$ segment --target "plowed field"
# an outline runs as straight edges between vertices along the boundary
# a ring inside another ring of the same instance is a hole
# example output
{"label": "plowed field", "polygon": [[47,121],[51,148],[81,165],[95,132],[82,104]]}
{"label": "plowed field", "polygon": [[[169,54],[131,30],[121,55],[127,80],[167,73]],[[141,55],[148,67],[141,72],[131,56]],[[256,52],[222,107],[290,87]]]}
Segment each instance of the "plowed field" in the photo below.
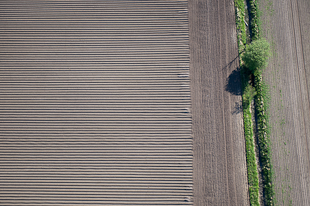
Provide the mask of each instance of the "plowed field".
{"label": "plowed field", "polygon": [[0,205],[60,205],[201,205],[248,205],[248,199],[241,105],[240,77],[238,71],[238,54],[235,25],[235,17],[233,1],[196,0],[192,1],[178,0],[138,0],[70,1],[30,0],[26,1],[0,1],[0,8],[0,132]]}
{"label": "plowed field", "polygon": [[189,54],[187,1],[129,0],[113,1],[68,1],[31,0],[27,1],[0,1],[0,8],[0,142],[0,205],[32,205],[165,205],[192,205],[192,147],[190,103]]}
{"label": "plowed field", "polygon": [[310,160],[309,156],[310,140],[310,111],[309,102],[310,80],[310,26],[309,22],[310,16],[310,1],[306,0],[295,0],[273,1],[263,0],[261,4],[263,23],[264,34],[272,44],[273,54],[269,65],[264,75],[264,77],[270,86],[271,92],[271,138],[272,144],[273,162],[275,174],[276,198],[278,205],[310,205]]}
{"label": "plowed field", "polygon": [[233,1],[195,0],[189,2],[190,67],[192,110],[193,145],[194,155],[193,163],[194,205],[204,206],[209,205],[249,205],[248,197],[246,171],[245,150],[242,117],[242,111],[240,111],[241,99],[241,94],[240,77],[237,69],[239,64],[236,31],[234,6]]}

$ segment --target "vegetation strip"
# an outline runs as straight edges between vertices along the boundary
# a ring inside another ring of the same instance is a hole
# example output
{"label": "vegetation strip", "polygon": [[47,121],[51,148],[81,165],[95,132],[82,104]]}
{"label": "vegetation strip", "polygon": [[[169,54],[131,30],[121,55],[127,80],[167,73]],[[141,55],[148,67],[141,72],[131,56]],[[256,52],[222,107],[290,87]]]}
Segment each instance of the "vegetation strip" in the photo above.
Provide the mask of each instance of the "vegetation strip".
{"label": "vegetation strip", "polygon": [[[243,85],[243,96],[242,94],[243,102],[243,110],[244,124],[244,128],[246,147],[246,153],[247,169],[248,177],[249,191],[250,201],[251,205],[259,205],[259,182],[257,166],[257,162],[255,150],[255,145],[253,127],[251,108],[251,103],[253,100],[255,93],[255,89],[249,84],[247,83]],[[243,78],[241,79],[246,80],[246,75],[242,74]]]}
{"label": "vegetation strip", "polygon": [[260,18],[260,12],[258,6],[258,0],[248,0],[249,6],[250,25],[251,38],[252,40],[256,40],[260,38],[261,25]]}
{"label": "vegetation strip", "polygon": [[[247,168],[249,189],[250,205],[259,205],[259,180],[258,176],[257,163],[255,151],[255,147],[253,127],[251,108],[251,104],[254,99],[255,91],[253,87],[249,83],[249,76],[247,71],[241,66],[240,73],[241,71],[242,87],[243,112],[244,122],[244,131],[246,147],[246,154]],[[244,51],[246,44],[246,36],[245,13],[246,12],[245,7],[244,0],[235,0],[236,14],[236,20],[238,41],[239,55]],[[240,65],[244,64],[240,58]]]}
{"label": "vegetation strip", "polygon": [[[254,97],[255,99],[255,108],[257,119],[258,141],[260,162],[262,167],[263,186],[264,196],[264,203],[267,205],[274,205],[274,188],[272,183],[273,171],[271,161],[270,138],[270,133],[268,107],[268,101],[270,96],[268,92],[268,87],[264,82],[262,76],[262,70],[267,66],[267,60],[270,55],[269,48],[269,43],[260,38],[260,13],[257,0],[249,0],[250,26],[251,37],[253,42],[249,45],[246,45],[246,33],[244,20],[245,14],[245,6],[243,0],[235,0],[236,12],[236,19],[238,35],[239,54],[243,53],[240,61],[243,86],[242,85],[243,96],[244,127],[245,132],[248,174],[250,201],[251,205],[259,205],[259,188],[255,189],[258,184],[257,166],[256,162],[255,149],[252,119],[250,105]],[[250,74],[254,75],[254,90],[249,82],[249,78]],[[246,47],[244,54],[243,52],[245,47]]]}
{"label": "vegetation strip", "polygon": [[271,161],[270,137],[270,130],[269,121],[268,106],[269,96],[268,87],[263,80],[261,74],[255,74],[255,88],[256,92],[255,99],[257,119],[258,133],[258,141],[260,152],[260,160],[262,167],[263,187],[265,199],[265,204],[269,206],[274,205],[274,188],[272,182],[273,175],[273,171]]}
{"label": "vegetation strip", "polygon": [[[255,99],[255,108],[257,117],[258,141],[260,153],[260,162],[262,166],[263,187],[264,193],[264,200],[265,204],[269,206],[274,205],[274,187],[272,183],[273,175],[273,171],[271,159],[270,136],[270,132],[269,117],[268,108],[270,96],[267,84],[263,80],[262,74],[262,70],[267,66],[267,63],[259,69],[254,72],[254,84],[256,92]],[[251,20],[250,24],[251,30],[252,40],[257,40],[261,39],[260,30],[261,32],[260,13],[258,5],[258,0],[249,0]]]}

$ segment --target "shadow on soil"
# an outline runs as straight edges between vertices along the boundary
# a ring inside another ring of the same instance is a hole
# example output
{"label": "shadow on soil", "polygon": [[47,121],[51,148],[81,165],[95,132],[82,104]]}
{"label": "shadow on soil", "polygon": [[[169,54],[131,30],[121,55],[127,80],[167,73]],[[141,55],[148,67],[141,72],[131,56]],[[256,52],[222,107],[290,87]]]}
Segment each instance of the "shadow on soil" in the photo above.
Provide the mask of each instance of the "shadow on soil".
{"label": "shadow on soil", "polygon": [[[230,93],[234,95],[240,96],[242,95],[241,82],[241,70],[242,69],[238,68],[234,70],[233,70],[229,76],[226,81],[225,90]],[[232,113],[233,114],[240,114],[238,113],[242,112],[242,101],[238,102],[235,102],[234,112],[233,110]],[[238,60],[239,55],[236,58],[231,61],[228,65],[223,68],[223,70],[226,69],[230,69],[230,68],[236,60]]]}
{"label": "shadow on soil", "polygon": [[233,112],[232,110],[232,114],[238,114],[243,111],[242,102],[241,101],[239,102],[235,102],[235,106]]}
{"label": "shadow on soil", "polygon": [[225,90],[229,92],[234,95],[240,95],[242,94],[241,87],[241,82],[240,69],[239,69],[232,71],[232,72],[229,76],[227,80],[227,83],[225,87]]}

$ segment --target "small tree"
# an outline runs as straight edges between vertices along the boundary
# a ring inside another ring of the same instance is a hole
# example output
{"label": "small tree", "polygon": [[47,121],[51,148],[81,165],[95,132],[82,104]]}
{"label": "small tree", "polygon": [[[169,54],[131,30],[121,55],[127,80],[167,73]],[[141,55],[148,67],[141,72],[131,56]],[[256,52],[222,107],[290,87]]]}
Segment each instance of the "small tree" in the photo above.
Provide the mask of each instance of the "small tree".
{"label": "small tree", "polygon": [[254,41],[246,47],[245,51],[242,56],[242,59],[244,63],[245,67],[246,67],[253,73],[256,71],[260,71],[266,67],[267,65],[269,56],[271,55],[270,50],[270,46],[268,42],[264,39],[259,39]]}

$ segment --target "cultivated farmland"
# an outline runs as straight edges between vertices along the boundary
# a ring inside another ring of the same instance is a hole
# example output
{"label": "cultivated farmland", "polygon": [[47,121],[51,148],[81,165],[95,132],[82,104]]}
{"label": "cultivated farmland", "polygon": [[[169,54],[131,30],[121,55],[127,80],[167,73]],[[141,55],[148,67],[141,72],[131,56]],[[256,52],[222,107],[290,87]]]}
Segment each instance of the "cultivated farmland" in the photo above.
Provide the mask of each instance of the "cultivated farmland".
{"label": "cultivated farmland", "polygon": [[0,115],[1,140],[0,145],[0,205],[88,205],[192,205],[192,147],[190,101],[189,56],[187,1],[130,1],[32,1],[0,1],[1,20],[0,35],[1,86]]}
{"label": "cultivated farmland", "polygon": [[310,145],[310,109],[309,105],[310,77],[310,27],[309,23],[310,15],[310,2],[306,0],[275,1],[263,0],[259,6],[263,12],[262,18],[263,22],[263,33],[271,43],[273,54],[268,67],[265,72],[264,77],[270,86],[271,98],[270,108],[271,114],[271,136],[273,164],[275,175],[276,201],[277,205],[310,205],[310,175],[309,171],[310,167],[309,149]]}
{"label": "cultivated farmland", "polygon": [[249,205],[242,119],[240,76],[237,69],[239,64],[233,1],[193,0],[137,0],[69,1],[30,0],[26,1],[0,1],[0,8],[0,121],[0,205],[135,205]]}
{"label": "cultivated farmland", "polygon": [[189,2],[190,60],[191,91],[192,105],[193,151],[194,149],[193,166],[194,203],[201,206],[210,205],[249,205],[248,194],[245,153],[245,146],[242,119],[240,74],[237,69],[239,65],[236,30],[235,19],[235,13],[233,1],[194,0]]}

